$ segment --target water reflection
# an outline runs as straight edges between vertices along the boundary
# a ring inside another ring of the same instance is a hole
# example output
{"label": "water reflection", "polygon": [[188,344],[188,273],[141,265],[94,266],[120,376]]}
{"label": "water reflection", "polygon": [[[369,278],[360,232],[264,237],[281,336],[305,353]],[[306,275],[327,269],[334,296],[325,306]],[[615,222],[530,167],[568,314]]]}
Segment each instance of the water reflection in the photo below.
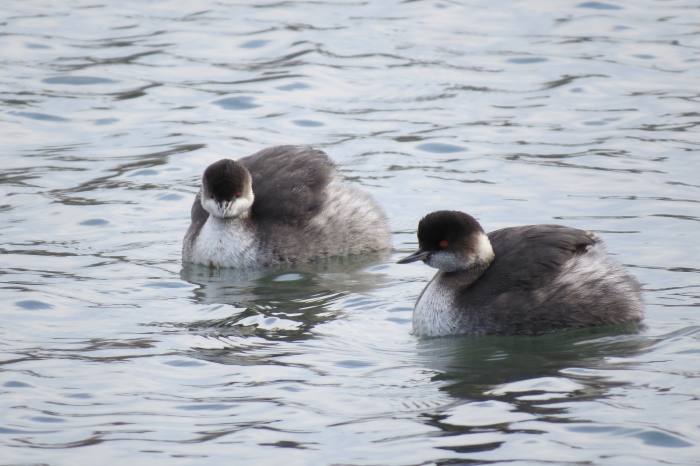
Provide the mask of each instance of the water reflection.
{"label": "water reflection", "polygon": [[[501,336],[436,338],[422,340],[419,345],[419,356],[427,368],[438,373],[431,380],[442,383],[440,389],[457,402],[445,411],[426,415],[424,421],[428,426],[440,429],[447,443],[441,448],[460,453],[473,453],[497,450],[513,435],[526,434],[546,435],[551,429],[537,420],[546,419],[566,424],[579,421],[569,414],[561,402],[602,400],[608,397],[611,390],[624,384],[597,376],[591,377],[591,373],[611,368],[609,358],[630,358],[649,351],[661,338],[651,338],[638,334],[644,327],[638,323],[628,323],[620,325],[600,328],[581,329],[534,337],[505,337]],[[571,429],[586,427],[578,423]],[[681,441],[675,437],[667,436],[674,441]],[[644,435],[654,435],[649,430]]]}
{"label": "water reflection", "polygon": [[[645,327],[641,323],[626,323],[620,325],[572,330],[534,337],[513,336],[457,337],[424,339],[419,342],[419,356],[431,370],[438,372],[433,380],[446,382],[441,389],[458,399],[478,400],[491,398],[495,394],[511,393],[501,387],[512,382],[562,376],[561,371],[570,368],[597,368],[606,366],[605,359],[612,357],[632,357],[649,349],[657,340],[638,334]],[[529,392],[547,391],[544,386],[538,388],[534,386]]]}
{"label": "water reflection", "polygon": [[353,294],[364,294],[380,288],[388,282],[388,277],[381,271],[388,256],[387,251],[373,254],[334,258],[303,264],[255,270],[240,270],[232,268],[211,268],[199,265],[189,264],[182,269],[181,277],[188,282],[199,286],[193,292],[192,301],[199,304],[230,305],[238,310],[233,314],[224,318],[197,321],[185,324],[189,331],[222,341],[231,348],[213,351],[202,349],[194,356],[229,364],[241,362],[239,354],[242,348],[236,338],[256,337],[269,342],[291,342],[314,338],[314,327],[335,319],[341,311],[332,305],[341,298]]}

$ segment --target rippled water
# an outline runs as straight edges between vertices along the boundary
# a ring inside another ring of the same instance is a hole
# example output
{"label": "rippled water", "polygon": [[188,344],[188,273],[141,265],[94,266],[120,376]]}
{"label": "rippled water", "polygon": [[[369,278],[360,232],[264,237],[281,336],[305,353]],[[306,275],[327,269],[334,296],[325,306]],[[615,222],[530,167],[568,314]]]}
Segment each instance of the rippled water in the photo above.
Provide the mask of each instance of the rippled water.
{"label": "rippled water", "polygon": [[[700,457],[700,211],[700,11],[693,1],[451,1],[245,2],[204,0],[96,2],[5,1],[0,8],[0,77],[2,165],[0,169],[1,330],[0,464],[210,464],[223,460],[252,464],[416,465],[421,464],[694,464]],[[646,327],[574,331],[539,337],[417,339],[409,334],[412,303],[434,271],[419,264],[400,266],[392,262],[415,246],[415,227],[423,214],[444,207],[474,214],[488,230],[528,223],[561,223],[598,232],[614,255],[644,283],[647,312]],[[238,158],[270,145],[289,143],[319,146],[341,165],[344,178],[372,193],[388,212],[394,234],[392,254],[246,273],[181,267],[180,249],[198,179],[206,165],[223,157]]]}

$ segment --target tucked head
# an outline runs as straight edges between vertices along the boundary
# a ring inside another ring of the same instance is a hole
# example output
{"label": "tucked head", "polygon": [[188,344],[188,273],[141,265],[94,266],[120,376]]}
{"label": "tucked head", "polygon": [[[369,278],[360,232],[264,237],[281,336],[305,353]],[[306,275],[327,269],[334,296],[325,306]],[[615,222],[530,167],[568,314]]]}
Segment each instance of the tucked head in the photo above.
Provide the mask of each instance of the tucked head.
{"label": "tucked head", "polygon": [[457,211],[437,211],[427,215],[419,222],[418,233],[419,249],[414,253],[398,261],[401,264],[421,260],[428,265],[446,272],[468,269],[475,266],[482,267],[489,264],[494,258],[493,250],[486,234],[478,222],[470,215]]}
{"label": "tucked head", "polygon": [[202,205],[211,215],[221,218],[234,218],[248,213],[254,199],[252,188],[252,177],[246,168],[231,159],[223,159],[210,165],[204,172],[202,179],[201,201]]}

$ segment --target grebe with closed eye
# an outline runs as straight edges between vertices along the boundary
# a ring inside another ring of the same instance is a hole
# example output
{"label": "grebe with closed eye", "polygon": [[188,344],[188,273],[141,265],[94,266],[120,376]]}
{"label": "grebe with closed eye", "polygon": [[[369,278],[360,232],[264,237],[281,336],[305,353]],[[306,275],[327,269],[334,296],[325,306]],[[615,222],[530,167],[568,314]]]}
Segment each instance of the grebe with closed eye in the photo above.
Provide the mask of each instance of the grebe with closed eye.
{"label": "grebe with closed eye", "polygon": [[608,258],[601,240],[591,232],[558,225],[537,225],[506,228],[486,234],[481,226],[473,217],[459,211],[437,211],[427,215],[419,222],[418,231],[419,250],[397,262],[402,264],[420,260],[439,270],[417,299],[413,313],[413,335],[440,336],[454,334],[498,334],[505,335],[542,334],[558,330],[615,324],[630,321],[640,321],[643,317],[643,303],[640,284],[623,267]]}
{"label": "grebe with closed eye", "polygon": [[335,166],[323,151],[306,146],[274,146],[238,160],[223,159],[212,164],[204,171],[201,188],[191,209],[191,224],[184,238],[182,254],[183,261],[217,267],[248,268],[384,250],[390,247],[390,232],[385,214],[369,194],[341,182],[336,174]]}

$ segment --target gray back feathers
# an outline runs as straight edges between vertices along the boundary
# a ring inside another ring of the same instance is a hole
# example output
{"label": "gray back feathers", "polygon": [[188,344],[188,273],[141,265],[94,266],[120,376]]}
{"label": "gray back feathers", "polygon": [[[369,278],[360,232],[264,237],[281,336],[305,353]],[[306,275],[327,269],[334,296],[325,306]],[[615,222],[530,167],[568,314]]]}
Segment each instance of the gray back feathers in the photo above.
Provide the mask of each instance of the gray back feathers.
{"label": "gray back feathers", "polygon": [[616,324],[632,320],[640,320],[644,316],[640,285],[623,267],[609,259],[600,240],[589,232],[557,225],[535,225],[498,230],[488,235],[496,257],[487,270],[470,286],[458,293],[455,305],[461,313],[460,318],[469,321],[470,328],[479,329],[478,333],[515,334],[540,334],[562,329]]}
{"label": "gray back feathers", "polygon": [[251,215],[254,220],[260,222],[281,222],[298,224],[308,221],[321,210],[326,199],[325,188],[332,181],[335,171],[334,164],[323,151],[306,146],[277,146],[264,149],[250,156],[237,160],[251,173],[255,198],[252,208]]}
{"label": "gray back feathers", "polygon": [[595,236],[585,231],[559,225],[533,225],[498,230],[487,234],[494,250],[495,258],[490,266],[482,276],[483,280],[488,280],[496,293],[514,288],[523,289],[534,289],[543,286],[561,273],[563,266],[576,255],[583,253],[591,246],[599,241]]}

